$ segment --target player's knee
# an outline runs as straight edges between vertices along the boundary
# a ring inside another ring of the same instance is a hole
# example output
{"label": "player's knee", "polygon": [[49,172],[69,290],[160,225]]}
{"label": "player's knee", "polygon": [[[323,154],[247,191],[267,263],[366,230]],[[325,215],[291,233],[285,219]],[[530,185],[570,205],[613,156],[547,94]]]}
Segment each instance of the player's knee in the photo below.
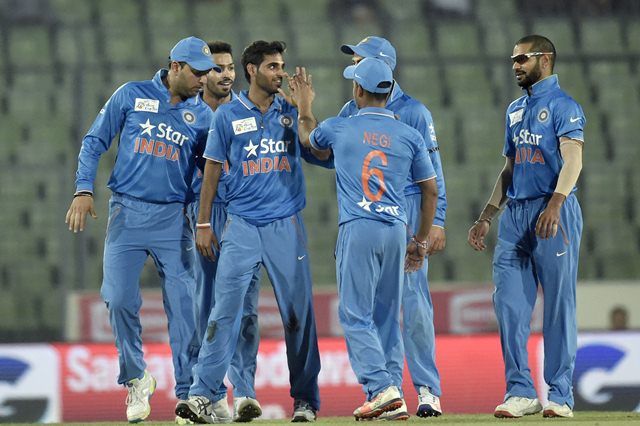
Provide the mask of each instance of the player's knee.
{"label": "player's knee", "polygon": [[208,325],[206,333],[206,339],[209,343],[210,342],[214,339],[217,329],[217,322],[215,321],[210,321]]}

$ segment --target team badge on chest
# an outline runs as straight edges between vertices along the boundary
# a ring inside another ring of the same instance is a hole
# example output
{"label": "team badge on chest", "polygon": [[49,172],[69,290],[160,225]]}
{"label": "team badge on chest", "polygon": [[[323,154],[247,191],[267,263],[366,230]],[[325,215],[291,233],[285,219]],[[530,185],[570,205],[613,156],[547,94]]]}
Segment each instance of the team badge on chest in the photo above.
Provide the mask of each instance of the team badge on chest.
{"label": "team badge on chest", "polygon": [[548,121],[550,114],[548,109],[546,108],[544,108],[540,110],[537,116],[538,121],[542,124],[543,124]]}

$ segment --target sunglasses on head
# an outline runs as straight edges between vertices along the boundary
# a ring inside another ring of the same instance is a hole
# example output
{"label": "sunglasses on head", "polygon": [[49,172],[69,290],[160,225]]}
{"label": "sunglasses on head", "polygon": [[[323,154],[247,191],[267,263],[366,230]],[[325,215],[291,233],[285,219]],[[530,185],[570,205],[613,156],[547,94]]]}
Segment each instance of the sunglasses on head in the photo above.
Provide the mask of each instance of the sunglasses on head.
{"label": "sunglasses on head", "polygon": [[521,64],[521,65],[527,62],[531,57],[538,56],[546,55],[548,54],[552,56],[553,52],[527,52],[529,53],[525,53],[511,56],[511,60],[515,63]]}

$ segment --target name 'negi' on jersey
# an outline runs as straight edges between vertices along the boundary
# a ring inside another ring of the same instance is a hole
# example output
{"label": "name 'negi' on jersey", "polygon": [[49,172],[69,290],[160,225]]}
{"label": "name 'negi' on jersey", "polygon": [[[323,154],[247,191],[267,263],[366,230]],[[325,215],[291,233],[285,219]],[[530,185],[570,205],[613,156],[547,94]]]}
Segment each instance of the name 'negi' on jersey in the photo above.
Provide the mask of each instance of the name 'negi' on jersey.
{"label": "name 'negi' on jersey", "polygon": [[111,176],[107,185],[113,192],[124,194],[152,203],[187,202],[195,166],[195,156],[204,150],[208,126],[212,116],[210,108],[196,96],[174,105],[170,102],[171,95],[161,79],[167,75],[167,70],[159,70],[152,80],[125,83],[112,95],[100,112],[82,142],[76,179],[76,190],[92,191],[100,156],[109,149],[115,136],[120,133],[117,155]]}
{"label": "name 'negi' on jersey", "polygon": [[506,117],[504,155],[514,158],[514,168],[512,182],[507,192],[508,197],[514,199],[532,199],[553,194],[563,162],[559,146],[561,137],[584,141],[583,130],[586,120],[582,109],[578,103],[560,88],[557,75],[552,75],[534,84],[531,88],[532,94],[523,96],[511,103],[507,110]]}
{"label": "name 'negi' on jersey", "polygon": [[[393,88],[385,108],[393,112],[397,120],[417,130],[423,138],[432,163],[437,175],[438,202],[433,224],[441,227],[445,225],[447,202],[445,185],[435,128],[431,112],[424,104],[403,92],[398,82],[394,81]],[[338,115],[340,117],[347,117],[357,114],[359,108],[353,99],[345,104]],[[409,176],[405,190],[405,195],[419,194],[420,190],[414,182],[413,177]]]}
{"label": "name 'negi' on jersey", "polygon": [[339,215],[339,225],[355,219],[364,218],[387,222],[398,222],[407,223],[404,198],[404,190],[410,175],[413,183],[435,178],[436,174],[430,159],[423,139],[419,132],[407,125],[396,120],[392,111],[382,108],[367,107],[359,110],[357,114],[346,118],[337,116],[324,121],[310,133],[310,141],[314,148],[321,150],[332,148],[335,158],[336,178],[338,193]]}

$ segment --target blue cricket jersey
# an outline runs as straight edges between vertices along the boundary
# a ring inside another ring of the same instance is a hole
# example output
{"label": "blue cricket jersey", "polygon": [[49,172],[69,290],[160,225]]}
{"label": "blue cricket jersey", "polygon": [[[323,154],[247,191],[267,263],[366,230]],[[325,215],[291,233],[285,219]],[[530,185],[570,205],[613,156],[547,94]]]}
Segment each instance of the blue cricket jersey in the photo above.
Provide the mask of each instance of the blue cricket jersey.
{"label": "blue cricket jersey", "polygon": [[[192,191],[196,200],[199,200],[203,178],[205,163],[204,157],[197,157],[197,166],[192,183]],[[226,189],[224,181],[224,178],[226,171],[224,166],[219,182],[214,203],[226,203]],[[232,90],[229,102],[233,101],[238,95]],[[206,103],[202,97],[202,93],[198,96],[200,96],[202,102]]]}
{"label": "blue cricket jersey", "polygon": [[212,111],[197,95],[173,106],[170,101],[170,93],[162,81],[168,71],[163,69],[158,71],[152,80],[125,83],[117,89],[101,110],[82,142],[76,176],[76,191],[93,191],[95,177],[100,156],[108,150],[115,136],[120,133],[116,160],[107,186],[114,192],[134,197],[147,202],[158,203],[185,202],[189,200],[195,165],[195,157],[203,152]]}
{"label": "blue cricket jersey", "polygon": [[331,167],[330,163],[325,163],[315,160],[310,152],[299,144],[297,124],[298,114],[297,109],[277,95],[265,115],[249,100],[247,91],[243,91],[234,100],[219,107],[214,114],[209,131],[204,157],[214,161],[228,163],[228,172],[225,177],[227,209],[228,213],[240,216],[253,225],[260,226],[292,215],[303,209],[306,203],[304,177],[300,161],[301,157],[312,163]]}
{"label": "blue cricket jersey", "polygon": [[525,94],[510,104],[507,110],[506,116],[504,156],[514,158],[513,178],[507,192],[509,198],[522,200],[531,199],[553,194],[563,162],[560,150],[560,137],[564,137],[584,141],[583,130],[586,120],[582,109],[578,103],[560,88],[557,75],[552,75],[534,84],[531,88],[532,95]]}
{"label": "blue cricket jersey", "polygon": [[[392,111],[400,122],[404,123],[417,130],[421,135],[425,142],[429,155],[437,176],[438,199],[436,211],[433,224],[437,226],[444,227],[447,204],[445,185],[434,124],[431,113],[426,106],[416,99],[404,93],[399,84],[395,80],[392,92],[387,102],[386,108]],[[355,115],[358,111],[357,105],[353,99],[345,104],[338,115],[341,117],[347,117],[351,115]],[[405,189],[405,195],[420,193],[420,189],[415,185],[412,177],[410,176]]]}
{"label": "blue cricket jersey", "polygon": [[360,218],[364,218],[387,222],[407,222],[404,199],[404,193],[408,175],[412,176],[412,182],[418,182],[434,178],[436,174],[427,151],[422,137],[417,130],[396,120],[392,111],[382,108],[367,107],[360,110],[356,115],[348,117],[335,117],[324,121],[310,133],[310,142],[317,150],[332,149],[335,163],[339,211],[339,225]]}

